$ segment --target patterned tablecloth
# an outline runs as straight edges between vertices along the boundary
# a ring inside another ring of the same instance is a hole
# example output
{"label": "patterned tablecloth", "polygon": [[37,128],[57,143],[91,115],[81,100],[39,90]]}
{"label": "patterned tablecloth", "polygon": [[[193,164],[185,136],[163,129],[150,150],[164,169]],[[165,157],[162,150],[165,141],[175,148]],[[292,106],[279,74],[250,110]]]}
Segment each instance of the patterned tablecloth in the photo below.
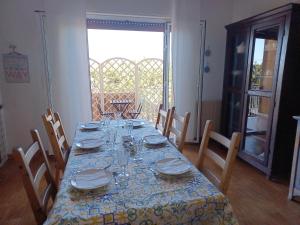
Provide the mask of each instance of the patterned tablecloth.
{"label": "patterned tablecloth", "polygon": [[[74,143],[65,171],[56,200],[45,224],[119,224],[129,224],[150,225],[158,224],[173,225],[178,224],[182,225],[187,224],[220,224],[224,225],[231,224],[237,224],[228,199],[193,166],[192,171],[185,175],[178,177],[174,177],[158,176],[149,169],[155,161],[168,157],[179,157],[184,160],[188,161],[178,150],[169,144],[159,148],[153,149],[144,147],[140,154],[144,161],[139,161],[129,160],[128,171],[130,175],[129,179],[125,182],[120,182],[117,186],[113,180],[105,189],[102,189],[85,192],[79,191],[71,187],[70,182],[71,178],[77,171],[89,168],[98,168],[102,166],[108,161],[112,165],[106,169],[111,171],[120,170],[115,158],[116,152],[111,149],[108,145],[101,147],[98,151],[87,154],[79,155]],[[78,126],[73,143],[86,138],[94,137],[106,140],[105,132],[102,130],[90,132],[82,132]],[[133,135],[145,136],[146,135],[157,134],[157,132],[151,124],[147,124],[142,127],[133,130]],[[124,128],[118,127],[119,133],[124,132]],[[122,143],[118,143],[117,148],[123,148]]]}

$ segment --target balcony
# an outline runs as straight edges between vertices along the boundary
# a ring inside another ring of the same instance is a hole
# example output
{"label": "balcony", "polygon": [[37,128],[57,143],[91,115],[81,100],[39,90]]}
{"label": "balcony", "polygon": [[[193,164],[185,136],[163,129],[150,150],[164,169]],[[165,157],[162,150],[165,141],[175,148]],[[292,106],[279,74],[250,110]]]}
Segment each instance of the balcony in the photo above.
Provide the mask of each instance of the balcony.
{"label": "balcony", "polygon": [[[163,101],[163,60],[156,58],[146,58],[137,62],[124,58],[115,58],[111,58],[106,60],[101,63],[93,59],[90,59],[90,74],[91,84],[92,110],[93,120],[101,120],[101,115],[98,108],[99,103],[103,112],[115,112],[116,110],[111,103],[112,100],[128,100],[132,102],[127,108],[126,112],[134,110],[138,107],[139,103],[142,103],[143,108],[139,117],[153,122],[156,118],[158,107]],[[172,101],[172,95],[169,94],[169,101]],[[169,85],[169,93],[171,93],[171,85]],[[124,115],[128,117],[127,112]]]}

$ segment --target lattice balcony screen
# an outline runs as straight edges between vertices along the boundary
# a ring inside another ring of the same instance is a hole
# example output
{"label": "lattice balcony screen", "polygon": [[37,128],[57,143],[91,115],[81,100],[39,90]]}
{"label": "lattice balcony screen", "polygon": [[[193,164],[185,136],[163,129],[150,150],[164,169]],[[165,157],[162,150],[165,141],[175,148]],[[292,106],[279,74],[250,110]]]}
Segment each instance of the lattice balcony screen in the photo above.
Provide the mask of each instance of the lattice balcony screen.
{"label": "lattice balcony screen", "polygon": [[100,63],[90,58],[90,73],[91,85],[92,103],[93,119],[98,120],[102,118],[98,109],[98,104],[100,104],[102,111],[109,112],[114,112],[115,110],[110,101],[114,99],[121,100],[131,100],[132,104],[129,105],[128,110],[134,110],[138,105],[141,102],[143,106],[141,117],[151,121],[155,121],[159,104],[161,104],[163,99],[163,60],[154,58],[145,59],[139,62],[135,62],[124,58],[112,58]]}

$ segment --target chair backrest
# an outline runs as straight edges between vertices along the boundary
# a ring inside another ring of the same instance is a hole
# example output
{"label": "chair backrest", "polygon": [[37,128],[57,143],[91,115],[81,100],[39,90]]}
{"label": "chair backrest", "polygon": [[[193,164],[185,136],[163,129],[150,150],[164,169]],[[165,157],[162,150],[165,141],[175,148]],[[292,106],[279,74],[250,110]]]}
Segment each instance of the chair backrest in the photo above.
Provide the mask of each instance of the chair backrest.
{"label": "chair backrest", "polygon": [[173,109],[168,109],[167,111],[163,110],[163,106],[164,105],[160,104],[158,112],[157,119],[155,125],[155,129],[157,129],[161,131],[162,135],[164,135],[165,136],[167,132],[169,121],[170,116],[172,116],[175,110],[175,107],[171,108]]}
{"label": "chair backrest", "polygon": [[55,122],[54,114],[51,108],[47,108],[47,111],[45,115],[46,115],[48,121],[52,121],[54,124]]}
{"label": "chair backrest", "polygon": [[141,113],[142,107],[142,103],[140,102],[137,109],[137,113]]}
{"label": "chair backrest", "polygon": [[55,111],[52,121],[50,118],[47,114],[42,115],[43,122],[45,127],[55,156],[59,169],[64,170],[67,161],[70,148],[65,133],[59,114]]}
{"label": "chair backrest", "polygon": [[102,115],[104,114],[101,107],[101,103],[99,101],[97,104],[98,110],[101,116]]}
{"label": "chair backrest", "polygon": [[[198,159],[197,164],[198,169],[202,171],[212,183],[213,183],[225,194],[227,191],[232,173],[233,167],[239,147],[241,137],[241,133],[237,132],[233,132],[231,139],[229,139],[218,133],[213,131],[213,123],[209,119],[206,123],[201,143],[198,155]],[[208,148],[209,140],[210,138],[222,145],[228,149],[227,155],[225,160],[215,152]],[[212,170],[204,167],[204,160],[206,157],[208,158],[222,169],[221,178],[219,178],[214,174]]]}
{"label": "chair backrest", "polygon": [[[187,130],[190,118],[190,112],[186,112],[184,116],[180,116],[175,112],[171,115],[170,115],[168,127],[166,135],[169,139],[169,140],[174,146],[178,148],[179,151],[182,152],[185,141]],[[170,138],[170,136],[172,133],[175,137],[174,138]]]}
{"label": "chair backrest", "polygon": [[[25,153],[21,147],[14,149],[13,154],[14,158],[18,164],[20,171],[22,175],[24,186],[26,190],[32,208],[34,213],[35,218],[38,224],[42,224],[45,219],[47,218],[49,201],[51,196],[53,203],[57,192],[57,187],[55,183],[54,178],[51,172],[48,160],[38,132],[37,130],[32,130],[31,133],[33,142]],[[36,163],[41,162],[37,169],[34,175],[31,166],[31,162]],[[44,180],[46,181],[44,184]]]}

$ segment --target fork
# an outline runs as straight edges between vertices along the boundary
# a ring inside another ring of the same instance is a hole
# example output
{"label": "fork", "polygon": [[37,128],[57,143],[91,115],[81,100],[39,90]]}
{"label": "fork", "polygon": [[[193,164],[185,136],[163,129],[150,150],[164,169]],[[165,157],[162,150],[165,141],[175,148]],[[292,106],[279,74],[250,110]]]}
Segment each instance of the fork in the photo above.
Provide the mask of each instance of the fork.
{"label": "fork", "polygon": [[153,174],[155,177],[159,176],[158,172],[152,168],[150,167],[149,169]]}

